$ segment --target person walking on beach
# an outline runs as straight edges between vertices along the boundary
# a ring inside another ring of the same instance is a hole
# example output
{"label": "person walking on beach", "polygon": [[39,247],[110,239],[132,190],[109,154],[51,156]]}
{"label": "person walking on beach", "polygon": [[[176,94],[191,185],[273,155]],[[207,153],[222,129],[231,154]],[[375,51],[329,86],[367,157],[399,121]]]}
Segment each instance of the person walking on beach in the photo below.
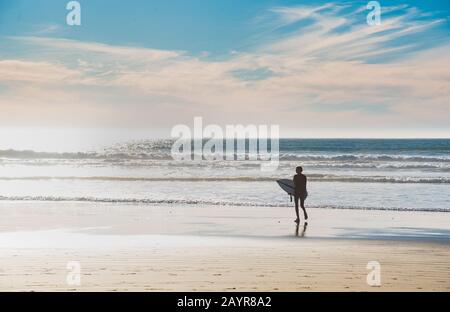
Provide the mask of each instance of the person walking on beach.
{"label": "person walking on beach", "polygon": [[294,222],[298,223],[300,222],[299,213],[299,202],[300,200],[300,205],[303,211],[305,220],[305,222],[308,218],[305,207],[304,208],[304,203],[307,196],[308,195],[306,186],[307,184],[307,177],[301,172],[303,172],[303,168],[299,165],[296,169],[296,174],[293,179],[294,184],[295,188],[295,192],[294,196],[295,202],[295,209],[297,218]]}

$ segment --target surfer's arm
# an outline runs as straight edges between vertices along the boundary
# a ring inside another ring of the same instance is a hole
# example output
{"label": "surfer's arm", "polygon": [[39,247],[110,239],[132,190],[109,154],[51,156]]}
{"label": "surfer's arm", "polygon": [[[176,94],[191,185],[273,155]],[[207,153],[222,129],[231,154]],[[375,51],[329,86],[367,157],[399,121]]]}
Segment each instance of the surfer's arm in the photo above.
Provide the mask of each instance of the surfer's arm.
{"label": "surfer's arm", "polygon": [[307,185],[307,178],[305,175],[305,195],[308,196]]}

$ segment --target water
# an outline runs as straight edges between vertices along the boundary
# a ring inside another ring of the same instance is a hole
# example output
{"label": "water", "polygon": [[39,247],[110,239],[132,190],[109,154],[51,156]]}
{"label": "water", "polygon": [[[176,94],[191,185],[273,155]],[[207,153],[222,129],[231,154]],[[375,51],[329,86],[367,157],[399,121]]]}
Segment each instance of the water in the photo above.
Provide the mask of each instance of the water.
{"label": "water", "polygon": [[409,139],[405,140],[365,139],[282,139],[280,143],[280,166],[275,172],[263,172],[259,163],[251,160],[231,161],[175,161],[171,158],[170,151],[173,141],[169,140],[134,141],[96,150],[61,153],[51,151],[38,151],[0,150],[0,200],[55,201],[117,202],[151,204],[191,204],[259,206],[290,206],[289,198],[274,181],[279,178],[291,178],[297,165],[302,165],[309,179],[307,207],[366,209],[450,211],[450,139]]}

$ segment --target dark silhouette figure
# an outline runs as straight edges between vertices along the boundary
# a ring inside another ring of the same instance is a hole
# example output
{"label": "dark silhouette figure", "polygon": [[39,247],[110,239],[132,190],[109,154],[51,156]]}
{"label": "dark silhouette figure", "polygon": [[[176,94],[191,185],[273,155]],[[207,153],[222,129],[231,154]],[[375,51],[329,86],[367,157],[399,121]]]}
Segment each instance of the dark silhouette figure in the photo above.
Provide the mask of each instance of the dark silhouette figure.
{"label": "dark silhouette figure", "polygon": [[306,185],[307,187],[307,180],[306,175],[302,174],[303,168],[299,166],[299,167],[296,168],[296,174],[293,179],[294,184],[295,188],[295,192],[294,196],[295,202],[295,209],[297,218],[294,222],[298,223],[300,222],[299,213],[299,202],[300,200],[300,205],[303,211],[305,220],[309,219],[304,206],[304,202],[307,196],[308,195]]}
{"label": "dark silhouette figure", "polygon": [[296,237],[304,237],[305,235],[308,223],[306,221],[304,224],[301,233],[299,230],[299,223],[296,224],[296,233],[295,231]]}

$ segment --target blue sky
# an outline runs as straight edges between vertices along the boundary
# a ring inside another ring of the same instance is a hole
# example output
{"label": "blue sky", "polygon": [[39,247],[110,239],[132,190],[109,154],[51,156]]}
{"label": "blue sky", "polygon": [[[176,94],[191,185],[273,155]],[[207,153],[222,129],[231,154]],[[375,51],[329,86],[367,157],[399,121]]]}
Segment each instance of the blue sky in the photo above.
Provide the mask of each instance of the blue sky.
{"label": "blue sky", "polygon": [[278,123],[286,136],[381,136],[449,136],[449,87],[450,1],[380,1],[382,8],[382,26],[368,26],[366,22],[366,1],[266,1],[238,0],[110,1],[98,0],[80,1],[82,9],[82,26],[68,26],[65,22],[67,12],[65,0],[0,0],[0,105],[3,109],[1,124],[17,127],[78,127],[147,128],[159,134],[167,133],[174,124],[187,122],[197,115],[203,115],[209,123]]}
{"label": "blue sky", "polygon": [[[304,5],[323,5],[327,1],[316,1],[232,0],[222,1],[200,0],[134,0],[130,2],[115,0],[97,0],[81,1],[83,17],[82,21],[83,27],[66,27],[65,18],[67,0],[41,0],[37,2],[28,0],[0,0],[0,36],[27,36],[46,33],[46,28],[52,37],[101,42],[114,45],[129,45],[160,49],[189,51],[189,53],[198,54],[204,51],[220,55],[236,50],[247,50],[301,28],[301,23],[274,30],[272,26],[258,23],[265,14],[269,21],[272,17],[267,13],[271,8]],[[450,14],[450,2],[441,0],[391,1],[381,1],[381,6],[392,6],[405,4],[433,14],[431,18],[448,18]],[[433,30],[437,38],[448,37],[450,26],[448,22]],[[365,5],[368,1],[339,1],[335,3],[348,5],[350,10],[356,7]],[[359,23],[364,23],[367,12],[361,11]],[[417,20],[425,20],[431,17],[418,17]],[[402,14],[395,12],[390,15]]]}
{"label": "blue sky", "polygon": [[62,29],[55,36],[73,39],[104,42],[109,44],[134,45],[154,48],[184,50],[194,53],[198,53],[205,50],[221,53],[239,48],[247,45],[247,38],[256,34],[257,30],[252,25],[252,20],[275,2],[271,1],[182,1],[146,1],[138,0],[130,2],[120,1],[107,1],[112,5],[107,5],[104,0],[81,1],[83,12],[83,27],[77,28],[65,28],[65,5],[67,1],[49,0],[39,1],[39,6],[31,1],[16,0],[10,1],[2,0],[2,11],[7,12],[2,14],[1,35],[30,35],[51,25],[59,25]]}

